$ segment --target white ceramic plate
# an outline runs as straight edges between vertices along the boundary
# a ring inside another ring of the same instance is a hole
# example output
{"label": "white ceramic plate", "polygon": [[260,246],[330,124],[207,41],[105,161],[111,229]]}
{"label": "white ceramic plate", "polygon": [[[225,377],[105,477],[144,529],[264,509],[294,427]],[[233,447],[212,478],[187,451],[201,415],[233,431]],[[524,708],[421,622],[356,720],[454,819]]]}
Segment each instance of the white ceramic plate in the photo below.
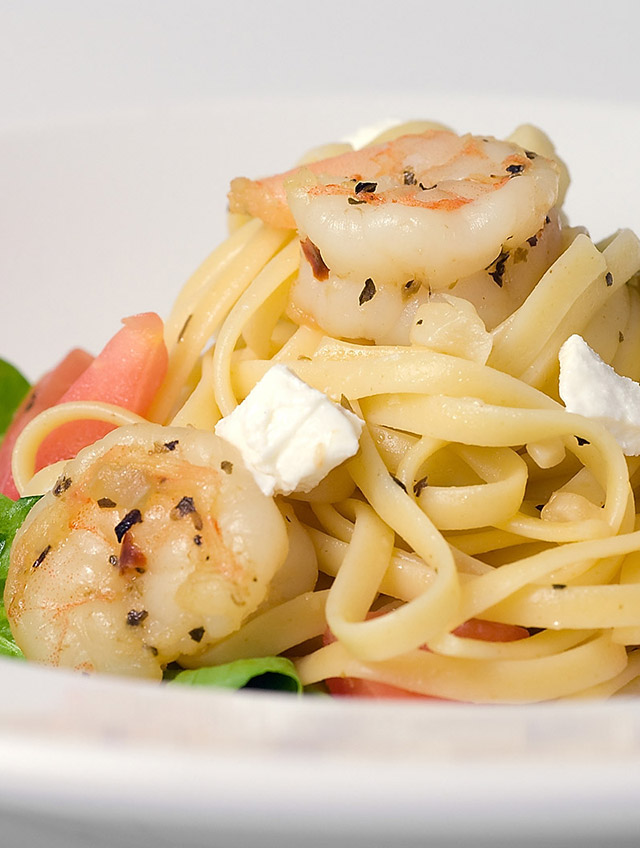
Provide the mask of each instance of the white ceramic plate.
{"label": "white ceramic plate", "polygon": [[[0,665],[0,812],[3,845],[91,846],[126,845],[350,846],[457,845],[468,839],[479,845],[633,844],[640,827],[640,709],[635,701],[506,708],[351,702],[254,694],[183,690],[112,679],[91,679],[4,660]],[[11,133],[0,136],[0,276],[4,305],[0,355],[20,365],[33,379],[76,344],[96,352],[117,327],[121,316],[152,308],[165,314],[180,284],[223,235],[226,185],[235,174],[257,175],[286,168],[309,146],[345,135],[379,117],[429,116],[465,130],[501,135],[526,120],[542,125],[552,136],[575,177],[567,205],[573,223],[585,223],[597,239],[624,225],[640,230],[637,153],[640,143],[637,109],[603,104],[439,98],[422,101],[375,98],[359,105],[337,99],[258,102],[244,99]],[[608,134],[593,133],[594,116]]]}

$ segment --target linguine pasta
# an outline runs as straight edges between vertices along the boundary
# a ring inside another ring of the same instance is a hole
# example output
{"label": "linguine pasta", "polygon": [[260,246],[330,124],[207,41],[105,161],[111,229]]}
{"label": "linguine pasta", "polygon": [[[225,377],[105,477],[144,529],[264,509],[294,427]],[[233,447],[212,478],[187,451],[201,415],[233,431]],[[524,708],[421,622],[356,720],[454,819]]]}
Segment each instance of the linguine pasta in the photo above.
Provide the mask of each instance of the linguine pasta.
{"label": "linguine pasta", "polygon": [[[595,245],[586,232],[565,223],[560,209],[568,178],[560,162],[558,197],[553,213],[562,220],[556,253],[527,292],[491,327],[490,304],[476,305],[470,318],[454,285],[415,306],[405,343],[329,333],[301,302],[301,232],[274,226],[246,208],[230,213],[230,234],[186,283],[164,325],[170,365],[146,418],[97,401],[62,404],[41,414],[21,432],[12,457],[13,475],[20,494],[37,494],[53,486],[62,469],[57,466],[33,474],[38,447],[48,434],[67,421],[94,418],[116,425],[189,427],[208,431],[233,411],[274,363],[283,364],[307,383],[358,414],[366,422],[358,454],[333,471],[313,491],[276,499],[290,506],[310,545],[301,556],[316,557],[320,575],[316,588],[258,608],[230,635],[178,661],[185,667],[216,665],[242,658],[283,654],[293,657],[304,685],[344,678],[373,682],[372,695],[379,684],[434,697],[482,703],[520,703],[584,696],[608,697],[636,679],[639,661],[633,647],[640,642],[640,534],[635,503],[639,459],[626,456],[602,423],[568,412],[558,396],[558,353],[568,337],[577,332],[619,373],[640,381],[640,242],[630,230]],[[513,627],[516,639],[492,641],[465,635],[464,624],[472,619]],[[518,251],[510,249],[488,269],[496,296],[504,299]],[[527,126],[510,138],[529,152],[558,160],[545,135]],[[378,142],[392,143],[407,132],[427,132],[427,124],[388,131]],[[454,316],[461,329],[443,336],[437,315]],[[314,152],[315,161],[337,151],[328,148]],[[372,286],[360,293],[363,309]],[[532,252],[540,235],[527,237]],[[526,243],[518,261],[527,264]]]}

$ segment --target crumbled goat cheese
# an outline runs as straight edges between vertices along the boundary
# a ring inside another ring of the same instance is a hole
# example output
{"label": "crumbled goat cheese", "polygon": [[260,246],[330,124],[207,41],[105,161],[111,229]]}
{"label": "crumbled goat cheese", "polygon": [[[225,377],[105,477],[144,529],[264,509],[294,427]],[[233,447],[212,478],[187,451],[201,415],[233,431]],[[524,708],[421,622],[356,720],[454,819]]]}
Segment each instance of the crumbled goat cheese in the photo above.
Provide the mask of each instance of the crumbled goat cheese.
{"label": "crumbled goat cheese", "polygon": [[335,467],[357,452],[363,423],[357,416],[333,402],[324,394],[308,385],[283,365],[274,365],[265,375],[236,409],[217,423],[215,432],[238,449],[261,490],[267,495],[310,491]]}
{"label": "crumbled goat cheese", "polygon": [[572,335],[562,346],[559,353],[560,369],[559,393],[568,411],[596,420],[608,429],[622,448],[625,455],[635,456],[640,454],[640,384],[627,377],[620,375],[600,358],[579,335]]}

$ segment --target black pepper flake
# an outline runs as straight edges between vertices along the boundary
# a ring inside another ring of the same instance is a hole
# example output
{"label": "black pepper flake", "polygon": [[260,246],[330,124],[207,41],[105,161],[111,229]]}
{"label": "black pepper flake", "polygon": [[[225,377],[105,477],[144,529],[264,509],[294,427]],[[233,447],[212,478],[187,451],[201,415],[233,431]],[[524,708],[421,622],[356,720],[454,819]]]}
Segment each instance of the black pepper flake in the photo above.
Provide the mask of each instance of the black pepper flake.
{"label": "black pepper flake", "polygon": [[426,475],[414,483],[413,490],[415,496],[417,497],[420,495],[424,488],[426,488],[428,484],[428,479]]}
{"label": "black pepper flake", "polygon": [[423,324],[423,319],[421,318],[416,321],[416,325],[418,325],[418,326]]}
{"label": "black pepper flake", "polygon": [[185,495],[170,512],[170,518],[173,520],[179,520],[188,515],[192,516],[193,523],[196,530],[201,530],[203,526],[202,519],[196,509],[193,498]]}
{"label": "black pepper flake", "polygon": [[291,523],[291,518],[287,515],[285,515],[285,520],[289,523]]}
{"label": "black pepper flake", "polygon": [[202,639],[204,635],[205,631],[204,627],[200,626],[193,629],[189,631],[189,635],[192,640],[199,643]]}
{"label": "black pepper flake", "polygon": [[41,552],[31,566],[34,568],[36,568],[40,566],[51,549],[51,545],[47,545]]}
{"label": "black pepper flake", "polygon": [[108,509],[115,508],[117,505],[115,501],[108,497],[102,497],[97,500],[97,505],[102,509]]}
{"label": "black pepper flake", "polygon": [[31,410],[33,407],[37,396],[37,392],[33,391],[30,395],[24,407],[23,411],[25,412]]}
{"label": "black pepper flake", "polygon": [[133,626],[138,626],[147,618],[149,614],[147,610],[130,610],[127,614],[126,620],[128,625]]}
{"label": "black pepper flake", "polygon": [[576,435],[575,437],[577,441],[579,446],[589,445],[590,443],[587,439],[580,437]]}
{"label": "black pepper flake", "polygon": [[613,275],[609,272],[608,271],[605,277],[605,282],[608,288],[609,287],[613,285]]}
{"label": "black pepper flake", "polygon": [[417,280],[407,280],[407,282],[403,285],[402,290],[402,294],[406,297],[408,297],[418,290],[422,284]]}
{"label": "black pepper flake", "polygon": [[178,335],[177,342],[182,342],[188,326],[193,317],[193,314],[189,314],[184,323]]}
{"label": "black pepper flake", "polygon": [[[505,263],[509,256],[508,251],[501,251],[501,252],[494,262],[486,268],[490,276],[499,287],[503,287],[504,276],[506,269]],[[489,270],[493,267],[493,270]]]}
{"label": "black pepper flake", "polygon": [[231,474],[233,470],[233,463],[227,460],[223,460],[220,464],[221,470],[227,474]]}
{"label": "black pepper flake", "polygon": [[357,183],[354,190],[355,194],[366,193],[375,193],[377,186],[377,182],[363,182],[365,181]]}
{"label": "black pepper flake", "polygon": [[404,185],[416,185],[417,183],[415,173],[412,169],[408,168],[403,171],[403,179]]}
{"label": "black pepper flake", "polygon": [[366,204],[367,201],[363,199],[361,200],[358,199],[354,197],[349,197],[348,196],[347,201],[350,205],[357,205]]}
{"label": "black pepper flake", "polygon": [[513,176],[521,174],[525,168],[525,164],[512,164],[506,167],[506,171]]}
{"label": "black pepper flake", "polygon": [[173,508],[171,511],[171,518],[176,520],[196,511],[196,509],[193,498],[185,495]]}
{"label": "black pepper flake", "polygon": [[567,584],[559,583],[554,583],[553,585],[552,583],[552,588],[558,590],[565,589],[567,586]]}
{"label": "black pepper flake", "polygon": [[174,451],[176,447],[179,443],[179,439],[176,439],[163,443],[163,447],[168,451]]}
{"label": "black pepper flake", "polygon": [[158,656],[159,651],[158,650],[155,646],[149,645],[144,646],[150,651],[153,656]]}
{"label": "black pepper flake", "polygon": [[140,510],[134,509],[127,513],[124,517],[116,526],[114,530],[118,542],[122,542],[125,535],[135,524],[142,522],[142,518]]}
{"label": "black pepper flake", "polygon": [[625,338],[623,332],[621,331],[619,331],[618,338],[620,343],[624,342]]}
{"label": "black pepper flake", "polygon": [[318,247],[308,238],[300,242],[301,249],[311,268],[314,278],[320,281],[324,281],[328,279],[329,275],[329,269],[322,256]]}
{"label": "black pepper flake", "polygon": [[549,224],[550,222],[550,218],[547,214],[547,216],[545,216],[545,224]]}
{"label": "black pepper flake", "polygon": [[426,191],[432,190],[436,188],[437,188],[437,183],[430,186],[425,186],[421,181],[418,185],[421,190]]}
{"label": "black pepper flake", "polygon": [[108,560],[111,565],[115,566],[119,565],[119,560],[118,556],[114,555],[110,555]]}
{"label": "black pepper flake", "polygon": [[533,235],[533,236],[527,239],[527,243],[532,247],[534,247],[537,245],[538,239],[537,235]]}
{"label": "black pepper flake", "polygon": [[54,496],[58,497],[66,491],[67,491],[72,484],[72,479],[63,475],[57,481],[53,488],[52,492]]}
{"label": "black pepper flake", "polygon": [[392,474],[391,475],[391,479],[401,488],[406,492],[406,487],[404,483],[402,481]]}
{"label": "black pepper flake", "polygon": [[530,151],[525,151],[525,154],[528,159],[531,160],[535,159],[538,155],[534,152]]}
{"label": "black pepper flake", "polygon": [[376,288],[374,283],[371,278],[367,278],[365,282],[364,286],[359,296],[359,305],[361,306],[372,299],[376,293]]}
{"label": "black pepper flake", "polygon": [[202,536],[198,534],[196,534],[193,539],[194,543],[198,546],[202,546]]}

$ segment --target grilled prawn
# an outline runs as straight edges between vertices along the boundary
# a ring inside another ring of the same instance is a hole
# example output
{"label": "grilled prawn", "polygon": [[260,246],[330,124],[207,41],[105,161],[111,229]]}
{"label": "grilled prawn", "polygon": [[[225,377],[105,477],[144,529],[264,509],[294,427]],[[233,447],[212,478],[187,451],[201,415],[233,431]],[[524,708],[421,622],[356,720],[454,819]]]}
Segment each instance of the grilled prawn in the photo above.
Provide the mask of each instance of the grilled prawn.
{"label": "grilled prawn", "polygon": [[71,460],[54,488],[34,506],[14,541],[5,593],[6,610],[15,639],[28,659],[78,669],[159,678],[165,665],[182,656],[193,656],[240,627],[241,623],[266,600],[271,579],[287,557],[288,543],[285,520],[272,499],[262,494],[233,447],[210,432],[143,424],[119,428]]}
{"label": "grilled prawn", "polygon": [[454,293],[471,301],[490,329],[518,307],[546,269],[558,256],[561,248],[558,216],[552,211],[558,197],[559,171],[556,162],[513,144],[488,137],[458,136],[445,130],[431,130],[322,160],[281,175],[254,182],[243,178],[231,182],[230,209],[249,212],[274,225],[297,227],[301,243],[301,271],[292,291],[291,311],[301,323],[314,323],[335,336],[371,339],[379,343],[407,343],[412,316],[431,291],[460,289]]}

